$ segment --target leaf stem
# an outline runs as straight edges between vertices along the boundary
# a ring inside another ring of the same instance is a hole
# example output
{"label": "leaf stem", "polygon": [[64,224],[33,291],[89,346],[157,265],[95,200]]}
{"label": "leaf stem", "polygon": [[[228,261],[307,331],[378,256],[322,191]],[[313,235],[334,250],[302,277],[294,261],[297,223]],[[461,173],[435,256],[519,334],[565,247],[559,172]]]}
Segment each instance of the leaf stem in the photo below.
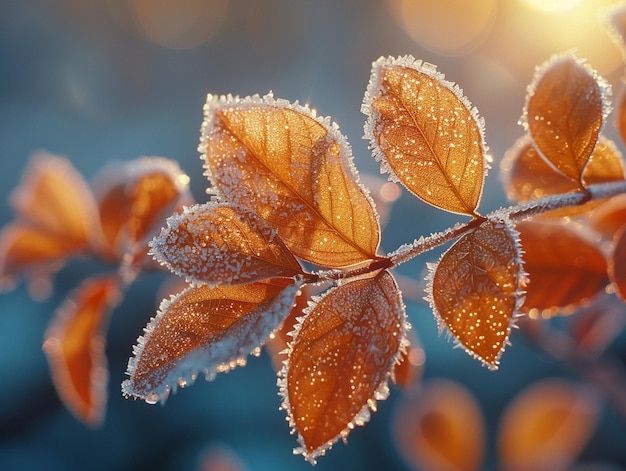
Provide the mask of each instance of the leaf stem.
{"label": "leaf stem", "polygon": [[484,216],[476,217],[466,223],[458,223],[443,231],[434,233],[429,236],[416,239],[411,243],[405,244],[386,256],[372,260],[367,264],[362,264],[346,269],[320,271],[315,274],[321,280],[332,280],[337,281],[362,276],[386,268],[391,268],[404,263],[421,254],[452,241],[467,232],[479,226],[487,219],[503,219],[507,218],[513,221],[520,221],[555,210],[582,205],[590,201],[597,201],[621,194],[626,194],[626,180],[592,185],[584,189],[568,193],[549,196],[522,204],[499,209]]}
{"label": "leaf stem", "polygon": [[480,225],[485,219],[502,218],[507,217],[513,221],[519,221],[554,210],[581,205],[590,201],[605,199],[620,194],[626,193],[626,180],[600,184],[591,185],[585,189],[569,193],[549,196],[523,204],[499,209],[482,218],[476,218],[465,224],[459,223],[447,230],[414,240],[413,243],[403,245],[388,255],[391,261],[392,266],[397,266],[421,254],[444,244],[458,237],[468,231]]}

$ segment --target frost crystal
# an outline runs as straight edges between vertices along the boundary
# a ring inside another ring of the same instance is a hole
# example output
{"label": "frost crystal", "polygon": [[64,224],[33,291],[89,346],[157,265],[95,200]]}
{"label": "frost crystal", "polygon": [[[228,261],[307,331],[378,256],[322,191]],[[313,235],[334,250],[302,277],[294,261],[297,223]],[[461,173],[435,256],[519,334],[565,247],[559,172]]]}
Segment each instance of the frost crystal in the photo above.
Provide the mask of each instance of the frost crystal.
{"label": "frost crystal", "polygon": [[[170,393],[193,383],[201,371],[207,380],[213,379],[217,373],[227,372],[236,367],[245,365],[247,355],[255,353],[288,314],[296,294],[301,285],[301,281],[292,282],[282,281],[280,285],[274,285],[270,282],[241,287],[222,287],[192,286],[175,296],[162,302],[157,316],[153,318],[145,329],[145,334],[139,338],[128,365],[127,374],[131,377],[122,384],[123,395],[141,398],[151,403],[158,401],[164,402]],[[247,306],[255,296],[268,297],[264,292],[269,289],[278,290],[276,294],[233,321],[229,321],[229,325],[217,331],[204,332],[208,328],[213,328],[233,314],[219,307],[224,303],[224,307],[236,310],[237,297],[243,297]],[[212,312],[216,309],[216,315],[212,317]],[[219,290],[225,291],[223,296]],[[238,295],[239,289],[244,291]]]}

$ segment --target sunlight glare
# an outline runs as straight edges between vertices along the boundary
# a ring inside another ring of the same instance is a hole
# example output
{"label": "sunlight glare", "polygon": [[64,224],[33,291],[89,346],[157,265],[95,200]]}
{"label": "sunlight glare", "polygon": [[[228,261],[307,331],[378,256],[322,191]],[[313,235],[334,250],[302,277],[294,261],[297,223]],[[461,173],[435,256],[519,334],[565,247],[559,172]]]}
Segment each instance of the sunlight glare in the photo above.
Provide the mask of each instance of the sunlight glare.
{"label": "sunlight glare", "polygon": [[534,9],[547,12],[561,12],[573,9],[579,5],[584,1],[582,0],[520,0],[525,4]]}

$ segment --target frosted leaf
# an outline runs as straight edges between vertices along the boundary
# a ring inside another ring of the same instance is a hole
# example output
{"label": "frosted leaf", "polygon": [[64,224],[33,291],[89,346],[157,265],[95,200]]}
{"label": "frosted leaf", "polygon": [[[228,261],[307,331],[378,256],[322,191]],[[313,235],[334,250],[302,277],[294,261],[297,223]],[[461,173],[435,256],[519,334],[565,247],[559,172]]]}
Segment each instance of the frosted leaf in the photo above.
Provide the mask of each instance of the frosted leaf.
{"label": "frosted leaf", "polygon": [[499,359],[507,345],[514,319],[518,314],[523,298],[522,287],[525,277],[522,267],[521,250],[517,233],[508,219],[489,219],[464,235],[442,256],[438,264],[429,266],[427,296],[441,331],[444,327],[468,353],[493,370],[498,369]]}
{"label": "frosted leaf", "polygon": [[212,288],[206,285],[191,286],[177,295],[163,301],[157,314],[149,323],[134,349],[127,368],[128,379],[123,382],[122,391],[124,395],[143,399],[151,403],[158,401],[164,402],[171,391],[192,384],[201,372],[209,380],[213,379],[216,373],[227,372],[236,367],[245,365],[247,355],[255,351],[278,326],[288,314],[302,281],[280,278],[236,286],[216,286]]}
{"label": "frosted leaf", "polygon": [[371,78],[364,99],[361,111],[368,116],[365,126],[365,138],[369,140],[376,159],[381,163],[381,171],[388,173],[393,181],[400,181],[411,192],[428,203],[442,209],[463,214],[474,215],[482,194],[483,182],[488,166],[483,121],[458,86],[446,80],[433,65],[417,60],[410,56],[398,57],[382,57],[373,63]]}
{"label": "frosted leaf", "polygon": [[356,169],[352,162],[351,148],[336,125],[327,118],[320,118],[306,106],[277,99],[269,94],[261,98],[257,95],[245,98],[208,95],[199,149],[213,191],[225,200],[254,212],[274,227],[289,249],[298,257],[323,266],[341,267],[375,258],[380,238],[380,229],[373,203],[367,191],[358,181]]}
{"label": "frosted leaf", "polygon": [[611,90],[610,85],[583,61],[577,58],[571,52],[552,58],[537,69],[534,80],[529,87],[524,112],[521,122],[528,131],[541,155],[558,171],[583,187],[583,174],[611,108],[610,96]]}
{"label": "frosted leaf", "polygon": [[163,223],[166,217],[184,205],[194,203],[189,188],[189,177],[184,174],[176,162],[162,157],[141,157],[134,160],[110,164],[97,175],[94,185],[105,242],[101,248],[101,255],[115,261],[122,260],[126,256],[138,253],[141,257],[146,253],[145,245]]}
{"label": "frosted leaf", "polygon": [[282,406],[288,413],[288,419],[293,429],[297,432],[300,445],[294,452],[302,454],[311,464],[340,438],[345,439],[351,430],[369,420],[370,409],[375,410],[376,401],[385,399],[389,393],[387,382],[400,355],[406,346],[406,314],[399,290],[391,274],[384,270],[375,276],[348,282],[328,291],[310,306],[295,333],[289,348],[289,358],[279,376],[278,382],[283,401]]}
{"label": "frosted leaf", "polygon": [[166,227],[150,244],[152,255],[174,273],[185,277],[189,281],[206,283],[212,285],[224,285],[248,283],[258,280],[282,276],[289,277],[302,273],[301,267],[274,230],[266,222],[250,211],[229,203],[209,203],[185,208],[182,213],[168,218]]}

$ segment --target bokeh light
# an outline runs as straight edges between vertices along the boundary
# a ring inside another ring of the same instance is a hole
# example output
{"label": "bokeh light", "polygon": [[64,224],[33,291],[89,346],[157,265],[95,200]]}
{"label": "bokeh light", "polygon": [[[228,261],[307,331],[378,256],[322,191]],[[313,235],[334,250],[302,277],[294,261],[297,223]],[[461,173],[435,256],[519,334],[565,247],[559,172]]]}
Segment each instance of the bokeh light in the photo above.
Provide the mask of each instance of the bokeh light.
{"label": "bokeh light", "polygon": [[476,48],[489,36],[496,17],[496,0],[477,0],[469,2],[462,0],[443,0],[439,1],[419,0],[391,0],[391,7],[397,21],[403,27],[413,40],[423,47],[439,54],[451,56],[462,56],[471,52]]}
{"label": "bokeh light", "polygon": [[174,2],[166,0],[132,0],[132,8],[136,25],[146,38],[162,46],[173,49],[187,49],[196,47],[204,43],[217,33],[224,20],[228,5],[228,0],[181,0]]}

